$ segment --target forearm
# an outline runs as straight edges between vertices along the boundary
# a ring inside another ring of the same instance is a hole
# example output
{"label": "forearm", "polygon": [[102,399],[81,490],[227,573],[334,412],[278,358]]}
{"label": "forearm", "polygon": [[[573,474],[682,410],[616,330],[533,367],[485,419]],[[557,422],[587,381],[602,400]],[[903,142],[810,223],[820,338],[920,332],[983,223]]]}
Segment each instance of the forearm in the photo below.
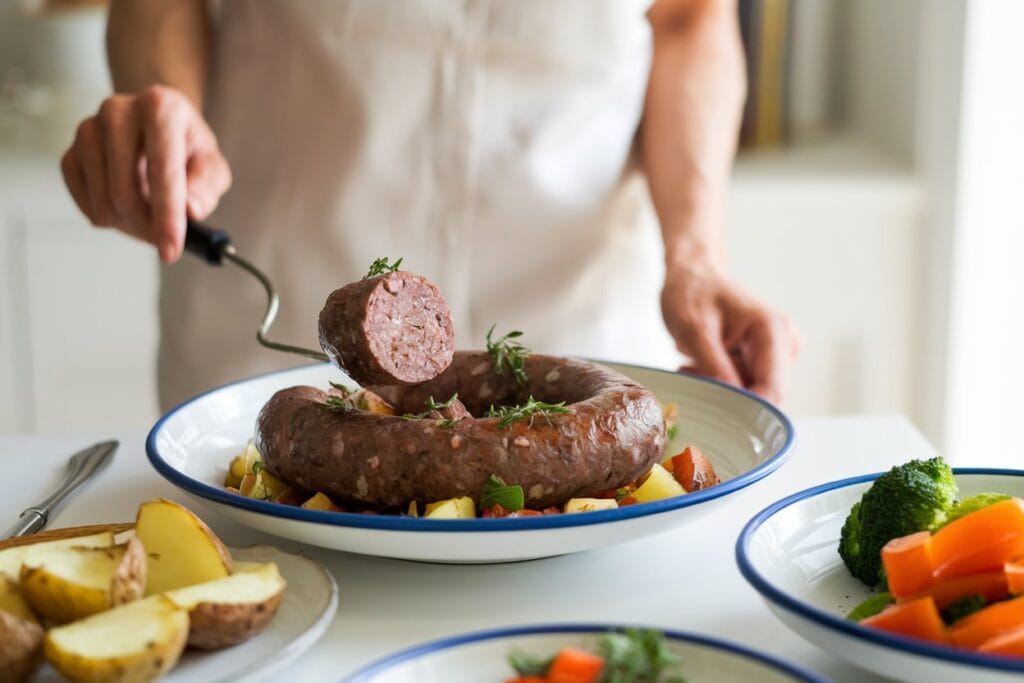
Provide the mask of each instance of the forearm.
{"label": "forearm", "polygon": [[669,266],[697,261],[720,265],[723,255],[721,235],[726,190],[735,149],[746,86],[743,55],[734,0],[659,0],[649,14],[653,32],[654,52],[640,137],[641,153],[652,199],[663,230],[666,261]]}
{"label": "forearm", "polygon": [[106,40],[108,59],[115,90],[121,93],[137,93],[149,86],[158,84],[174,87],[182,92],[201,110],[211,37],[211,28],[205,0],[113,0],[110,6]]}

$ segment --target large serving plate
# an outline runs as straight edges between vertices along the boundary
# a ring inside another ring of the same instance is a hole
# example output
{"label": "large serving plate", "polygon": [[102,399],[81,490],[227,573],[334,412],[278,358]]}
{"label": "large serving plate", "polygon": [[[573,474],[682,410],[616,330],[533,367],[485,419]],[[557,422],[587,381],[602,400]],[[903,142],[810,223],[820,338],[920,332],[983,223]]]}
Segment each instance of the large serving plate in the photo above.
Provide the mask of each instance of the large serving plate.
{"label": "large serving plate", "polygon": [[[953,649],[864,627],[845,618],[850,609],[867,597],[871,592],[848,572],[837,551],[841,527],[853,504],[857,502],[877,475],[869,475],[829,483],[794,494],[764,509],[746,525],[737,543],[736,554],[741,573],[765,599],[770,609],[791,629],[818,647],[883,676],[914,682],[955,681],[959,683],[994,683],[1024,676],[1024,661]],[[956,469],[955,474],[962,497],[989,491],[1024,497],[1024,470]]]}
{"label": "large serving plate", "polygon": [[[412,648],[387,657],[347,677],[342,683],[499,683],[513,678],[514,672],[505,661],[510,650],[517,649],[543,657],[551,656],[563,647],[571,646],[596,652],[596,644],[602,633],[622,629],[616,625],[556,625],[486,631],[453,637]],[[796,681],[808,683],[825,683],[821,679],[780,660],[728,642],[699,635],[663,630],[668,651],[680,658],[678,669],[689,682],[712,681],[719,683],[786,683]]]}
{"label": "large serving plate", "polygon": [[794,436],[791,423],[777,408],[747,392],[702,378],[641,367],[607,364],[651,389],[661,401],[679,404],[679,434],[675,445],[695,444],[707,454],[724,483],[705,490],[665,500],[590,513],[507,519],[445,520],[319,511],[249,499],[227,492],[221,487],[230,458],[252,437],[258,411],[275,391],[295,385],[327,386],[329,380],[344,380],[338,369],[323,363],[259,376],[213,390],[173,409],[154,426],[147,440],[147,455],[158,472],[202,504],[212,507],[246,525],[265,532],[319,546],[364,554],[426,561],[464,563],[516,561],[593,549],[661,532],[699,520],[730,500],[733,495],[776,470],[788,455]]}

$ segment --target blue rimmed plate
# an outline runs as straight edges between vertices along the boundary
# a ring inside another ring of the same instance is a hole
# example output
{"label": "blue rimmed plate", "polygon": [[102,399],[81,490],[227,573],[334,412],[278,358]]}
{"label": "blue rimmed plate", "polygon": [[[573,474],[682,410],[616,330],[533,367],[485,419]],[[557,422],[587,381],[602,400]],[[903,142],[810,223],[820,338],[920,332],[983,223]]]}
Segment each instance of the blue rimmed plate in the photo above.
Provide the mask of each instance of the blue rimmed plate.
{"label": "blue rimmed plate", "polygon": [[[391,655],[366,667],[344,679],[343,683],[499,683],[515,676],[507,662],[506,655],[515,648],[543,657],[551,656],[563,647],[571,646],[594,652],[600,634],[622,630],[622,626],[565,624],[502,629],[473,633],[432,642]],[[713,681],[717,683],[786,683],[790,682],[825,683],[822,679],[773,657],[725,641],[694,634],[662,630],[668,650],[679,657],[678,671],[688,682]]]}
{"label": "blue rimmed plate", "polygon": [[[737,543],[736,554],[741,574],[761,594],[774,614],[795,632],[817,646],[856,665],[887,677],[914,682],[947,681],[989,683],[1024,677],[1024,660],[974,653],[894,635],[858,625],[844,618],[851,608],[871,594],[865,586],[849,574],[837,552],[840,531],[847,514],[878,474],[835,481],[794,494],[759,512],[744,528]],[[989,491],[1024,497],[1024,470],[955,469],[956,478],[962,497]]]}
{"label": "blue rimmed plate", "polygon": [[160,474],[198,501],[254,529],[310,544],[364,554],[424,561],[462,563],[507,562],[564,554],[613,545],[692,523],[731,500],[733,495],[775,471],[787,457],[795,436],[790,421],[775,407],[748,392],[697,377],[648,368],[607,363],[650,389],[663,401],[679,404],[679,434],[675,446],[695,444],[707,454],[724,483],[705,490],[670,499],[598,512],[508,519],[442,520],[310,510],[250,499],[227,492],[221,487],[230,458],[252,437],[258,411],[276,390],[295,385],[327,386],[329,380],[343,380],[338,369],[322,364],[282,371],[248,379],[210,391],[171,410],[152,429],[145,445],[150,462]]}

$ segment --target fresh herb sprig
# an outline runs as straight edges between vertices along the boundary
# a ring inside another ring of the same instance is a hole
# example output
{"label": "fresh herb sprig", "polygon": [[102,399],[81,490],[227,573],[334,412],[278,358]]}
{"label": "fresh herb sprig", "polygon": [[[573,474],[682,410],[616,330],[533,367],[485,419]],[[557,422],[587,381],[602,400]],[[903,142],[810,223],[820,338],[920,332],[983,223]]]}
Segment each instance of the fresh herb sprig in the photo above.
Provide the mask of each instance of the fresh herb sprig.
{"label": "fresh herb sprig", "polygon": [[480,492],[480,508],[486,510],[497,504],[510,511],[518,511],[523,509],[525,505],[525,497],[522,487],[518,485],[507,485],[504,480],[492,473]]}
{"label": "fresh herb sprig", "polygon": [[330,395],[325,399],[324,404],[329,407],[344,410],[350,410],[356,407],[352,402],[351,398],[355,391],[347,386],[333,382],[329,382],[331,387],[341,392],[341,396],[335,395]]}
{"label": "fresh herb sprig", "polygon": [[[670,671],[679,662],[679,658],[667,650],[662,633],[654,630],[627,629],[623,632],[612,632],[602,635],[597,644],[598,653],[605,662],[598,679],[599,683],[686,683],[683,677]],[[508,662],[519,675],[525,677],[545,677],[551,667],[554,657],[546,658],[536,656],[519,649],[513,649],[507,656]]]}
{"label": "fresh herb sprig", "polygon": [[523,335],[520,330],[514,330],[495,340],[491,337],[497,324],[493,324],[486,335],[486,349],[492,360],[496,374],[503,375],[506,368],[510,369],[516,381],[520,384],[524,384],[529,380],[525,370],[525,357],[531,350],[516,340]]}
{"label": "fresh herb sprig", "polygon": [[389,273],[396,272],[402,262],[403,258],[399,258],[395,263],[390,263],[387,257],[381,257],[373,261],[370,266],[366,275],[363,279],[369,279],[373,277]]}
{"label": "fresh herb sprig", "polygon": [[[418,413],[408,413],[401,416],[404,420],[419,420],[427,418],[433,412],[438,412],[444,409],[451,407],[458,398],[458,394],[454,393],[447,401],[440,403],[436,402],[432,396],[428,398],[425,404],[428,410]],[[442,429],[451,429],[462,417],[456,418],[445,418],[440,420],[438,424]]]}
{"label": "fresh herb sprig", "polygon": [[503,429],[509,426],[512,422],[529,419],[529,427],[533,425],[534,420],[538,415],[546,418],[550,415],[572,413],[572,409],[566,406],[564,401],[555,404],[538,401],[531,395],[526,403],[513,406],[502,406],[495,408],[492,404],[486,413],[487,417],[499,417],[498,428]]}

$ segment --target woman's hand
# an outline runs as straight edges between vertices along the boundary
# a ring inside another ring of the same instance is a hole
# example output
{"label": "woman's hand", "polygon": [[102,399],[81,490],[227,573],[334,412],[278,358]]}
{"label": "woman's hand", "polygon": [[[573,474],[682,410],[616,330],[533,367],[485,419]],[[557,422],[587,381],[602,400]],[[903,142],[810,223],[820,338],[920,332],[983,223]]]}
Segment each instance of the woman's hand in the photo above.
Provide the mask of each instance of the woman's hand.
{"label": "woman's hand", "polygon": [[210,214],[231,183],[231,172],[211,130],[192,102],[178,90],[163,86],[150,86],[137,95],[117,94],[104,100],[97,114],[80,123],[74,142],[62,158],[61,167],[65,181],[76,203],[95,226],[115,228],[157,246],[162,261],[173,264],[182,253],[187,215],[200,221]]}
{"label": "woman's hand", "polygon": [[675,266],[668,270],[661,297],[664,320],[680,351],[691,359],[692,365],[684,368],[715,379],[746,388],[774,402],[782,400],[791,365],[799,352],[801,343],[798,333],[787,318],[744,291],[714,267],[703,264],[683,267]]}

